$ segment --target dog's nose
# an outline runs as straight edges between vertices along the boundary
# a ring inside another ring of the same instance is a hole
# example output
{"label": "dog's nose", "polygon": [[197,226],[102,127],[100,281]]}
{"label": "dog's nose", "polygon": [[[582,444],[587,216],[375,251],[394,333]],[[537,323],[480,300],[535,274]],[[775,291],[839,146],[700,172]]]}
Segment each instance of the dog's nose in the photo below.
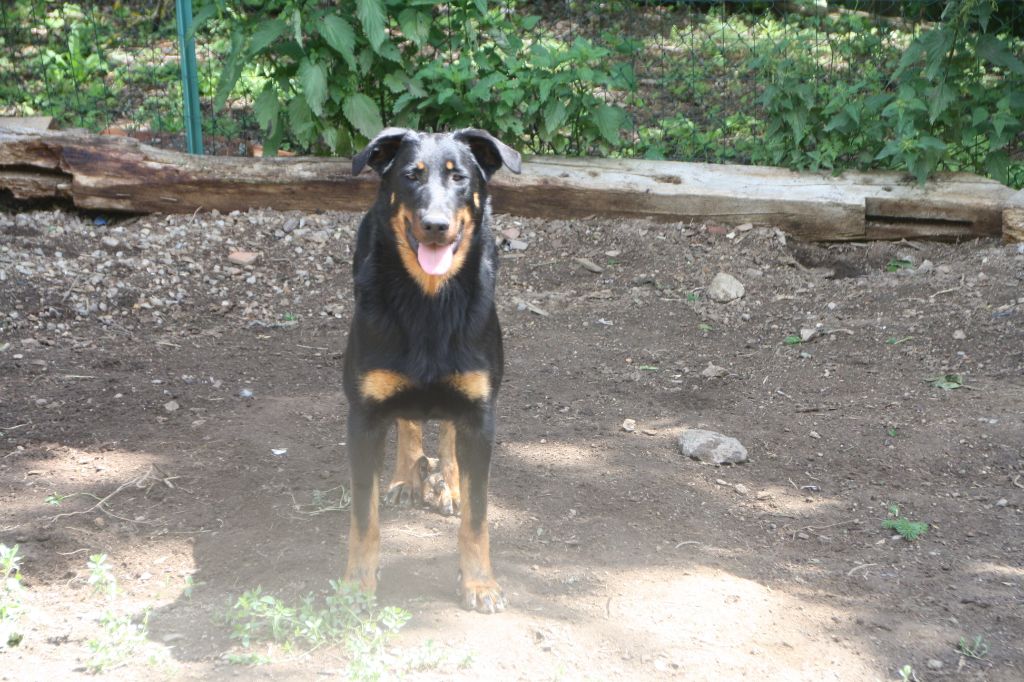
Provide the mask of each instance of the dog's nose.
{"label": "dog's nose", "polygon": [[439,234],[447,231],[449,224],[447,220],[434,216],[425,216],[422,221],[422,225],[424,230],[429,233],[435,233]]}

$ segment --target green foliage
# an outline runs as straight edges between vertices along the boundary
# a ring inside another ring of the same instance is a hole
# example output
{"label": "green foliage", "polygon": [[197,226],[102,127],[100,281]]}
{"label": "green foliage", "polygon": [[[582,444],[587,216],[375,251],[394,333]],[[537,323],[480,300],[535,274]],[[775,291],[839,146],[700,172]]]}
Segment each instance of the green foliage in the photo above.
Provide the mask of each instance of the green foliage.
{"label": "green foliage", "polygon": [[[148,640],[148,624],[149,614],[148,609],[138,621],[129,614],[118,613],[112,604],[118,595],[117,579],[109,565],[107,554],[96,554],[89,557],[89,574],[88,583],[92,588],[94,594],[103,596],[108,604],[99,618],[100,631],[86,643],[89,651],[85,669],[93,673],[102,673],[121,666],[135,659],[153,647]],[[159,653],[152,650],[146,659],[152,664],[157,661]]]}
{"label": "green foliage", "polygon": [[889,505],[888,516],[882,523],[882,528],[896,531],[896,533],[908,541],[913,541],[917,539],[927,532],[929,525],[923,522],[914,522],[900,515],[900,510],[899,505]]}
{"label": "green foliage", "polygon": [[961,637],[956,650],[963,656],[979,660],[983,659],[988,655],[990,647],[982,635],[978,635],[971,641]]}
{"label": "green foliage", "polygon": [[315,647],[327,644],[342,644],[348,656],[350,679],[378,679],[391,667],[385,645],[411,617],[409,613],[396,607],[377,608],[374,598],[353,584],[341,581],[330,581],[331,591],[321,603],[313,594],[305,595],[296,606],[266,593],[258,587],[241,595],[226,614],[226,622],[232,629],[231,636],[247,648],[256,640],[270,640],[289,648],[297,646]]}
{"label": "green foliage", "polygon": [[387,124],[438,130],[477,125],[533,151],[573,154],[607,153],[621,144],[620,133],[628,118],[606,93],[629,90],[633,84],[632,70],[622,62],[610,69],[612,51],[580,37],[570,42],[547,38],[537,27],[538,18],[476,0],[462,0],[442,4],[393,0],[344,0],[327,6],[317,0],[271,0],[258,5],[242,0],[208,0],[197,14],[197,22],[229,36],[230,45],[216,89],[215,105],[221,108],[246,72],[260,85],[252,108],[266,135],[265,154],[271,154],[285,142],[304,149],[352,153]]}
{"label": "green foliage", "polygon": [[22,599],[24,588],[22,584],[23,578],[20,571],[19,545],[9,546],[0,543],[0,607],[0,651],[4,646],[9,647],[16,646],[21,643],[23,636],[16,628],[17,622],[24,610]]}
{"label": "green foliage", "polygon": [[817,66],[799,55],[801,38],[784,39],[752,63],[770,82],[760,99],[768,121],[768,143],[754,154],[754,160],[803,168],[885,167],[908,171],[922,184],[935,170],[969,170],[986,174],[1002,182],[1011,182],[1011,172],[1024,173],[1024,164],[1010,162],[1009,146],[1024,129],[1024,63],[1015,55],[1021,51],[1021,39],[999,32],[992,18],[994,0],[948,0],[940,24],[914,37],[894,65],[886,37],[881,32],[865,30],[858,16],[842,19],[861,39],[837,43],[833,51],[848,59],[862,59],[860,69],[849,69],[849,77],[822,78]]}

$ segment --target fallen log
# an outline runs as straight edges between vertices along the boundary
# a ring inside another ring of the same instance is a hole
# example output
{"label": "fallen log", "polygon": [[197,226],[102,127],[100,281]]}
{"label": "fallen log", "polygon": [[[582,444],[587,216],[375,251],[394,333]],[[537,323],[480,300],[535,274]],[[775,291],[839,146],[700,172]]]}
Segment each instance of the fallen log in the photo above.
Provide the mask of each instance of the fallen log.
{"label": "fallen log", "polygon": [[[494,210],[523,216],[557,218],[600,216],[643,217],[672,221],[706,221],[724,224],[758,223],[778,226],[799,237],[814,241],[920,238],[950,239],[1001,235],[1005,209],[1016,193],[997,182],[969,174],[941,174],[920,187],[910,177],[895,173],[800,173],[778,168],[621,159],[531,157],[520,176],[500,172],[494,179]],[[17,199],[65,198],[79,208],[106,211],[179,213],[215,209],[223,211],[261,207],[289,210],[365,210],[372,202],[379,185],[370,172],[352,178],[349,160],[313,157],[251,158],[193,156],[147,146],[128,138],[12,127],[0,128],[0,187]]]}

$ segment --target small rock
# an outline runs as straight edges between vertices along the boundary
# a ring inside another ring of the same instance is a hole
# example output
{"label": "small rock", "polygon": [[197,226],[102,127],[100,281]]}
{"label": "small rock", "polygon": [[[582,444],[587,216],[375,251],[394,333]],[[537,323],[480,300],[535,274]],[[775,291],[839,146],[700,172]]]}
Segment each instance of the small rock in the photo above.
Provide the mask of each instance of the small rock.
{"label": "small rock", "polygon": [[755,494],[756,499],[761,501],[768,500],[772,498],[772,492],[765,490],[761,491]]}
{"label": "small rock", "polygon": [[745,223],[737,226],[735,230],[739,232],[744,232],[752,230],[754,226],[752,223]]}
{"label": "small rock", "polygon": [[809,436],[814,439],[821,439],[821,434],[814,430],[809,431]]}
{"label": "small rock", "polygon": [[501,234],[504,238],[506,240],[510,241],[518,239],[521,233],[519,229],[515,227],[512,227],[501,230]]}
{"label": "small rock", "polygon": [[525,251],[529,246],[528,242],[521,240],[513,239],[508,241],[508,245],[511,250],[518,251]]}
{"label": "small rock", "polygon": [[246,266],[254,264],[259,259],[260,255],[258,252],[246,251],[234,251],[228,254],[228,261],[234,264],[242,266]]}
{"label": "small rock", "polygon": [[271,454],[275,456],[285,456],[288,452],[287,448],[271,448]]}
{"label": "small rock", "polygon": [[698,429],[687,429],[679,437],[678,444],[682,454],[693,459],[707,460],[717,465],[726,464],[736,464],[747,461],[748,455],[746,448],[736,439],[716,432]]}
{"label": "small rock", "polygon": [[243,399],[252,399],[254,396],[254,392],[247,388],[243,388],[238,393],[239,397]]}
{"label": "small rock", "polygon": [[1005,498],[1001,498],[995,502],[995,506],[998,507],[1004,507],[1008,506],[1008,500]]}
{"label": "small rock", "polygon": [[603,268],[592,261],[586,258],[579,257],[577,258],[573,259],[585,269],[595,274],[603,272]]}
{"label": "small rock", "polygon": [[656,429],[646,428],[645,428],[640,431],[645,435],[652,436],[658,435],[658,431]]}
{"label": "small rock", "polygon": [[934,265],[932,261],[925,259],[916,269],[916,274],[925,274],[929,273],[934,269]]}
{"label": "small rock", "polygon": [[701,376],[708,378],[721,378],[728,375],[728,371],[724,368],[713,364],[714,363],[709,362],[707,367],[701,372]]}
{"label": "small rock", "polygon": [[803,540],[807,540],[811,537],[806,533],[801,531],[801,532],[796,533],[796,537]]}
{"label": "small rock", "polygon": [[958,329],[953,332],[953,340],[964,340],[966,337],[965,331]]}
{"label": "small rock", "polygon": [[103,245],[109,248],[115,248],[119,246],[120,242],[115,238],[108,236],[106,236],[101,239]]}
{"label": "small rock", "polygon": [[179,403],[175,400],[171,400],[163,405],[164,409],[168,412],[173,412],[179,409],[180,407]]}
{"label": "small rock", "polygon": [[629,433],[632,433],[636,431],[636,420],[628,418],[622,422],[621,427],[622,430]]}
{"label": "small rock", "polygon": [[944,667],[944,663],[941,660],[932,658],[926,662],[926,667],[930,670],[940,670]]}
{"label": "small rock", "polygon": [[735,484],[734,489],[738,494],[743,495],[747,495],[749,492],[749,488],[743,484]]}
{"label": "small rock", "polygon": [[733,276],[723,272],[719,272],[713,279],[708,287],[707,292],[708,296],[713,300],[720,303],[726,303],[740,298],[744,296],[745,290],[742,284]]}
{"label": "small rock", "polygon": [[605,255],[610,258],[615,258],[621,255],[621,250],[610,250],[605,252]]}
{"label": "small rock", "polygon": [[101,516],[97,516],[92,521],[93,525],[97,528],[103,528],[108,524],[105,518]]}
{"label": "small rock", "polygon": [[816,327],[814,328],[800,328],[800,336],[801,342],[807,343],[814,338],[819,335],[820,329]]}

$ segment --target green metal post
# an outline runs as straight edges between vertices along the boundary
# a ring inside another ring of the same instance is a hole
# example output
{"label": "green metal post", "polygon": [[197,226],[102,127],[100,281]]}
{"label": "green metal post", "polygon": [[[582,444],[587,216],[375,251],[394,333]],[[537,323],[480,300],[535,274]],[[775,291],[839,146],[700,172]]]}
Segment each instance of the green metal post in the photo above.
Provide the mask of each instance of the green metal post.
{"label": "green metal post", "polygon": [[201,119],[198,90],[198,76],[194,37],[192,36],[193,24],[191,0],[176,0],[176,10],[183,103],[183,109],[188,152],[192,154],[203,154]]}

